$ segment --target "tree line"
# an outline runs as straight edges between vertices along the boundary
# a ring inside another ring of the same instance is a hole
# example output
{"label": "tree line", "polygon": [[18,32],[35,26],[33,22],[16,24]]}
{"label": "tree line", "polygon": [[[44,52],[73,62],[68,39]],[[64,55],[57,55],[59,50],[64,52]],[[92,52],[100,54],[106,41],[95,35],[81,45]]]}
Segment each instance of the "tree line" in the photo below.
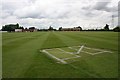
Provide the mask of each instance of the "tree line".
{"label": "tree line", "polygon": [[17,24],[11,24],[3,26],[2,27],[2,31],[6,31],[11,32],[15,31],[15,29],[24,29],[24,27],[20,26],[19,26],[18,22]]}
{"label": "tree line", "polygon": [[120,26],[118,26],[114,27],[116,28],[110,29],[108,24],[107,24],[103,27],[105,28],[99,29],[93,29],[81,30],[84,31],[109,31],[120,32]]}
{"label": "tree line", "polygon": [[[85,30],[81,28],[83,27],[77,26],[79,27],[73,27],[75,28],[79,28],[80,31],[111,31],[120,32],[120,26],[116,26],[115,28],[111,29],[109,29],[109,25],[107,24],[106,24],[103,29],[89,29]],[[25,28],[21,26],[19,26],[18,22],[17,24],[11,24],[3,26],[2,27],[2,31],[6,31],[11,32],[15,31],[15,29],[22,29],[27,30],[27,28],[23,29]],[[53,28],[53,27],[50,26],[48,29],[37,29],[37,31],[62,31],[63,28],[61,27],[60,26],[58,30]],[[35,29],[35,27],[31,27],[28,29]]]}

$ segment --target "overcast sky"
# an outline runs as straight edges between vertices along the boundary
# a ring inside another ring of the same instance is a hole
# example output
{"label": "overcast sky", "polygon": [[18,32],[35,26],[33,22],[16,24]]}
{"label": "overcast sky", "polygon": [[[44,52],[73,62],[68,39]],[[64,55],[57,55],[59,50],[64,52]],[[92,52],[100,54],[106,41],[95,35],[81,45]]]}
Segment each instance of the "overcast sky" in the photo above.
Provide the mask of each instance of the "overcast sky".
{"label": "overcast sky", "polygon": [[48,28],[50,25],[54,27],[54,28],[65,27],[75,27],[80,26],[85,29],[96,28],[104,28],[102,27],[106,25],[104,24],[109,24],[111,29],[112,27],[113,29],[112,22],[112,17],[110,16],[114,15],[114,25],[117,26],[118,24],[118,0],[2,0],[0,7],[0,13],[2,13],[2,16],[0,16],[0,27],[1,29],[2,25],[9,24],[19,23],[21,26],[25,27],[29,27],[33,26],[37,28]]}

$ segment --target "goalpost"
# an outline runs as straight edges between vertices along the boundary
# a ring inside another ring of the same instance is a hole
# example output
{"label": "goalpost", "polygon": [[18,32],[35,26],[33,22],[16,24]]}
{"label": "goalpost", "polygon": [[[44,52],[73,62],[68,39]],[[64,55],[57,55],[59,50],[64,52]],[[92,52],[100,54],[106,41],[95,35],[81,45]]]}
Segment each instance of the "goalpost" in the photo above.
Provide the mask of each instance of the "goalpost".
{"label": "goalpost", "polygon": [[83,44],[78,51],[77,50],[76,54],[79,54],[83,48],[84,46]]}

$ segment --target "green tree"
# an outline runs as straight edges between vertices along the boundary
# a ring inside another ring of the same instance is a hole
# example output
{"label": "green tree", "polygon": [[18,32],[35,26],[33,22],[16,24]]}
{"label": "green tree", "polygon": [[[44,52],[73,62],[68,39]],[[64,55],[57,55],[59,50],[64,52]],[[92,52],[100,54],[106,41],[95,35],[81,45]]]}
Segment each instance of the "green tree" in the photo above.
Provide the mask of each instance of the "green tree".
{"label": "green tree", "polygon": [[80,28],[80,31],[82,31],[82,27],[78,26],[77,28]]}
{"label": "green tree", "polygon": [[19,27],[19,29],[24,29],[24,27]]}
{"label": "green tree", "polygon": [[19,28],[19,24],[17,22],[16,27],[17,28]]}
{"label": "green tree", "polygon": [[2,31],[8,31],[9,32],[14,31],[16,31],[14,30],[19,28],[19,24],[18,23],[16,24],[11,24],[3,26],[2,27]]}
{"label": "green tree", "polygon": [[59,31],[62,31],[62,27],[59,27]]}
{"label": "green tree", "polygon": [[109,25],[107,23],[106,26],[104,28],[105,31],[109,31]]}
{"label": "green tree", "polygon": [[114,28],[113,31],[118,32],[120,32],[120,26],[118,26]]}
{"label": "green tree", "polygon": [[50,26],[48,30],[50,31],[54,30],[53,27]]}

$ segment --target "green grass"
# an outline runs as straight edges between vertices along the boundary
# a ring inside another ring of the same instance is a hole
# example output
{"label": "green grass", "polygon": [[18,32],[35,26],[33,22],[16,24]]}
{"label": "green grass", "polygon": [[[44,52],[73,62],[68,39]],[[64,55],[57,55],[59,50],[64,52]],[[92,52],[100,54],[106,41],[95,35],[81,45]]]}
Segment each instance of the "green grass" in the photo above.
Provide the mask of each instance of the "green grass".
{"label": "green grass", "polygon": [[65,47],[60,49],[64,50],[68,52],[73,52],[71,53],[75,52],[73,53],[78,52],[76,50],[68,48],[69,47]]}
{"label": "green grass", "polygon": [[47,52],[48,52],[56,57],[61,59],[66,58],[73,57],[73,55],[71,54],[65,53],[57,49],[53,49],[51,50],[47,50]]}
{"label": "green grass", "polygon": [[100,52],[100,51],[92,49],[83,48],[82,52],[83,51],[86,51],[91,53],[95,53]]}
{"label": "green grass", "polygon": [[[113,78],[118,77],[118,33],[114,32],[34,32],[29,33],[31,32],[25,33],[3,33],[2,36],[2,47],[3,55],[2,53],[3,61],[3,78],[50,78],[97,78]],[[79,45],[84,45],[90,47],[101,49],[109,50],[113,52],[113,53],[110,54],[106,53],[92,56],[87,54],[81,53],[81,56],[78,61],[76,61],[70,64],[59,64],[55,62],[55,61],[44,54],[45,53],[40,52],[41,49],[62,47],[75,46],[81,46]]]}

